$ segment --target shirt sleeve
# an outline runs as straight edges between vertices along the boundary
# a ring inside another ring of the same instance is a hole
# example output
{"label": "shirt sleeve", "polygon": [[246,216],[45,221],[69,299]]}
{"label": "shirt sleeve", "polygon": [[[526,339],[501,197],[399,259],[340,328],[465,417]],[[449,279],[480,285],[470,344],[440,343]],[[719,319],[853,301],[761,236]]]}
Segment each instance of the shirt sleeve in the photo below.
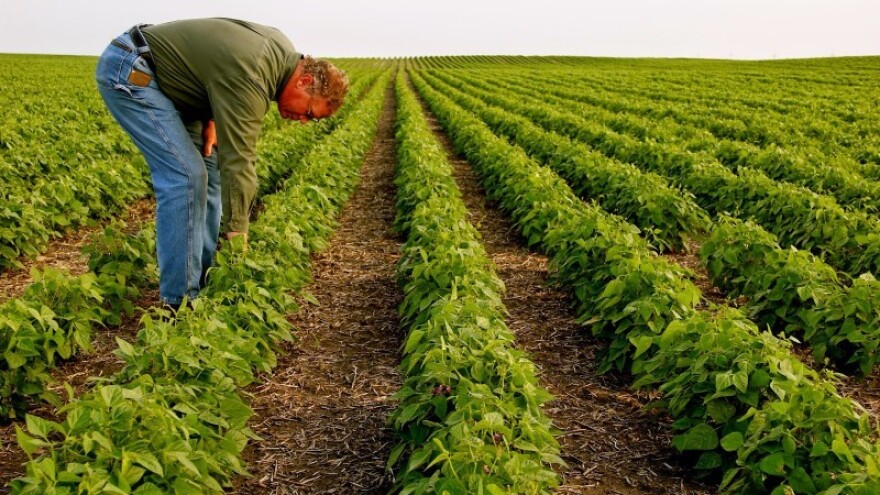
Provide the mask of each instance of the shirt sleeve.
{"label": "shirt sleeve", "polygon": [[263,119],[268,110],[269,104],[265,96],[249,78],[234,78],[216,82],[209,87],[209,96],[216,126],[219,166],[221,185],[222,217],[222,231],[227,232],[231,231],[244,232],[248,231],[250,209],[255,198],[257,187],[257,178],[255,169],[256,145]]}

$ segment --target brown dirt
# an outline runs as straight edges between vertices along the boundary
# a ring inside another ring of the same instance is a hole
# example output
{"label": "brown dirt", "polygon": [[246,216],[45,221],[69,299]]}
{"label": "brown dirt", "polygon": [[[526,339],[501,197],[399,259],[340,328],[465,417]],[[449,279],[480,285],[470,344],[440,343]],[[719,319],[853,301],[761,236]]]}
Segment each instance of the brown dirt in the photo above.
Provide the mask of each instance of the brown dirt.
{"label": "brown dirt", "polygon": [[[0,302],[20,295],[31,281],[31,269],[39,269],[54,268],[68,271],[74,276],[84,274],[87,270],[87,263],[81,253],[81,249],[91,234],[103,228],[105,224],[81,228],[67,233],[52,242],[44,253],[32,259],[20,259],[23,267],[0,272]],[[129,224],[138,226],[153,218],[155,203],[153,197],[135,201],[130,208],[118,217]]]}
{"label": "brown dirt", "polygon": [[[691,271],[693,275],[691,278],[692,282],[701,290],[705,303],[713,304],[723,306],[739,307],[747,302],[747,298],[728,299],[724,291],[713,284],[709,278],[707,271],[702,261],[699,256],[700,245],[698,241],[689,238],[685,243],[685,250],[680,252],[666,253],[661,255],[669,261],[677,264]],[[707,304],[701,304],[697,309],[707,309]]]}
{"label": "brown dirt", "polygon": [[677,454],[671,447],[671,429],[666,418],[642,410],[649,397],[628,390],[629,377],[613,374],[600,375],[596,370],[605,343],[592,337],[576,323],[567,295],[547,285],[547,257],[529,251],[511,223],[494,205],[488,204],[474,172],[466,160],[456,155],[448,138],[442,131],[430,111],[425,107],[426,114],[437,136],[446,148],[457,182],[470,213],[470,220],[477,227],[507,289],[504,301],[510,315],[506,322],[516,336],[518,345],[527,352],[540,371],[540,382],[557,398],[545,408],[555,427],[563,431],[559,438],[567,468],[561,470],[565,481],[557,493],[588,494],[712,494],[716,489],[690,481],[694,473],[677,463]]}
{"label": "brown dirt", "polygon": [[390,398],[401,386],[397,369],[401,339],[396,309],[402,298],[396,282],[395,267],[401,244],[392,227],[395,212],[393,171],[396,160],[393,131],[395,111],[393,93],[389,90],[376,141],[362,168],[361,184],[341,214],[341,226],[331,239],[330,247],[314,259],[312,285],[306,289],[320,301],[320,306],[306,305],[292,320],[297,328],[298,342],[285,348],[272,375],[264,377],[267,382],[251,388],[255,413],[252,429],[265,440],[250,444],[245,454],[252,477],[238,479],[231,494],[348,494],[387,493],[391,479],[384,466],[396,439],[384,423],[394,406]]}
{"label": "brown dirt", "polygon": [[848,377],[839,388],[842,395],[850,398],[859,403],[876,421],[880,422],[880,370],[875,370],[873,373],[863,378],[858,378]]}

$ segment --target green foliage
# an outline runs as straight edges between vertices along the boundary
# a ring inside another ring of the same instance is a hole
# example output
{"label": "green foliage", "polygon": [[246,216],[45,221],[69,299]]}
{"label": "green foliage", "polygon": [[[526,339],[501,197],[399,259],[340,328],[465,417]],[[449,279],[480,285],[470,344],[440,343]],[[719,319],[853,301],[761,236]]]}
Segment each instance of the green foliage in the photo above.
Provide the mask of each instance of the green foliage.
{"label": "green foliage", "polygon": [[535,367],[523,354],[513,348],[513,335],[504,323],[503,285],[479,240],[479,234],[469,221],[443,150],[430,131],[420,108],[401,73],[397,80],[398,120],[397,227],[408,236],[397,268],[405,297],[399,309],[403,324],[410,329],[401,366],[404,376],[404,386],[395,396],[400,402],[389,421],[402,440],[388,462],[399,469],[394,491],[402,493],[547,493],[558,484],[558,477],[547,464],[561,464],[558,445],[540,408],[551,396],[538,385]]}
{"label": "green foliage", "polygon": [[245,425],[252,412],[239,395],[238,388],[253,383],[255,371],[269,371],[275,363],[275,347],[279,341],[292,339],[291,326],[285,315],[297,309],[288,291],[300,289],[307,280],[311,250],[324,245],[331,232],[334,217],[356,184],[358,167],[372,142],[384,94],[387,73],[337,128],[298,165],[298,171],[278,194],[264,198],[265,210],[259,221],[252,225],[249,251],[231,241],[220,251],[203,295],[182,308],[173,319],[165,310],[156,309],[146,314],[135,343],[119,340],[118,354],[127,363],[122,371],[62,408],[65,418],[56,424],[28,416],[28,432],[18,431],[19,444],[32,457],[25,476],[12,482],[12,493],[138,493],[222,493],[233,475],[245,473],[241,454],[248,440],[255,437]]}
{"label": "green foliage", "polygon": [[[674,426],[683,432],[675,438],[674,446],[682,451],[709,451],[700,455],[697,468],[725,469],[725,480],[722,486],[725,493],[763,493],[778,485],[803,486],[812,483],[812,490],[796,489],[795,493],[814,493],[829,488],[837,474],[864,470],[879,448],[869,440],[876,434],[867,415],[850,400],[841,398],[836,391],[837,378],[829,374],[821,375],[805,366],[790,354],[790,344],[758,331],[755,325],[734,310],[725,310],[713,315],[700,314],[670,324],[658,341],[659,351],[648,361],[634,387],[657,386],[663,397],[651,406],[667,409],[676,419]],[[816,450],[817,443],[857,449],[860,458],[841,457],[830,452]],[[875,475],[873,483],[880,483]]]}
{"label": "green foliage", "polygon": [[[414,82],[459,149],[474,165],[490,195],[513,217],[527,241],[552,255],[556,278],[570,289],[582,321],[598,334],[612,339],[606,369],[615,365],[634,374],[637,387],[657,386],[665,394],[654,406],[669,411],[679,432],[673,445],[695,456],[695,468],[723,474],[724,493],[867,494],[877,490],[880,478],[877,468],[877,429],[855,403],[836,394],[836,376],[811,371],[791,355],[788,344],[769,333],[762,333],[738,310],[696,311],[699,293],[686,279],[686,273],[654,258],[635,229],[574,200],[568,187],[487,130],[483,124],[426,84],[416,72]],[[718,188],[732,175],[723,168],[710,172]],[[826,267],[817,278],[821,286],[835,281],[836,273]],[[645,146],[642,160],[663,162],[664,156]],[[697,162],[685,161],[670,166],[696,166]],[[759,249],[756,256],[762,260],[771,259]],[[747,247],[740,261],[748,264]],[[520,106],[521,112],[541,105]]]}
{"label": "green foliage", "polygon": [[426,76],[426,80],[467,109],[475,112],[495,131],[510,138],[532,156],[546,164],[563,177],[577,194],[586,199],[594,200],[607,211],[624,216],[639,227],[651,243],[661,250],[683,250],[685,237],[697,235],[705,230],[709,222],[708,215],[694,203],[692,195],[671,187],[664,178],[652,173],[644,173],[634,166],[610,159],[562,136],[545,131],[528,120],[497,108],[489,107],[479,100],[469,96],[449,84],[450,79],[438,73],[437,78]]}
{"label": "green foliage", "polygon": [[[0,269],[18,265],[21,256],[33,257],[41,253],[51,239],[57,237],[67,229],[86,225],[97,219],[110,218],[127,208],[133,200],[146,196],[149,191],[148,170],[133,144],[107,111],[95,87],[93,61],[81,58],[56,58],[51,60],[5,55],[0,58],[0,79],[7,91],[0,93],[0,103],[5,113],[0,119],[0,175],[3,179],[3,190],[0,196]],[[44,80],[65,80],[63,99],[46,97]]]}
{"label": "green foliage", "polygon": [[[148,228],[134,236],[126,235],[117,224],[109,227],[91,240],[83,250],[89,257],[90,273],[75,276],[53,269],[32,272],[33,281],[20,297],[9,300],[0,307],[0,349],[4,350],[0,365],[0,418],[8,419],[22,416],[27,409],[29,398],[38,398],[57,403],[57,398],[45,388],[52,380],[48,372],[61,360],[71,358],[80,351],[91,352],[91,334],[96,326],[119,324],[123,313],[134,314],[132,302],[139,294],[137,286],[156,281],[152,228]],[[112,254],[103,249],[117,249]]]}
{"label": "green foliage", "polygon": [[802,338],[811,345],[815,359],[821,363],[827,358],[847,372],[870,373],[877,362],[880,342],[880,285],[869,274],[857,279],[852,287],[846,287],[832,268],[809,253],[795,249],[783,250],[774,237],[753,223],[722,216],[713,226],[712,233],[704,242],[701,251],[710,277],[716,285],[727,290],[729,296],[748,295],[749,299],[746,309],[755,321],[772,329]]}
{"label": "green foliage", "polygon": [[431,89],[416,72],[414,79],[416,86],[446,127],[456,145],[469,159],[479,173],[489,196],[510,214],[526,241],[551,255],[555,281],[569,287],[575,296],[576,310],[586,324],[591,325],[594,333],[613,340],[602,368],[626,369],[645,353],[643,337],[660,334],[668,321],[691,314],[699,301],[699,291],[686,277],[685,271],[653,253],[646,241],[640,237],[638,229],[623,220],[577,198],[564,181],[549,169],[541,167],[520,150],[494,135],[480,121],[456,107],[447,97]]}
{"label": "green foliage", "polygon": [[[637,166],[644,171],[662,175],[692,194],[698,204],[711,214],[727,213],[745,219],[752,219],[777,237],[784,246],[793,246],[812,252],[837,268],[853,276],[866,272],[877,272],[880,267],[880,221],[862,211],[846,211],[832,198],[792,184],[775,181],[759,170],[741,166],[732,172],[707,151],[694,151],[693,143],[672,139],[658,141],[611,130],[587,109],[582,113],[561,112],[549,103],[530,101],[528,105],[522,105],[522,98],[533,96],[534,90],[508,84],[503,87],[510,92],[500,91],[497,81],[488,82],[458,73],[456,78],[469,86],[468,93],[511,113],[525,117],[546,130],[557,133],[589,146],[604,155]],[[660,129],[661,136],[668,136]]]}

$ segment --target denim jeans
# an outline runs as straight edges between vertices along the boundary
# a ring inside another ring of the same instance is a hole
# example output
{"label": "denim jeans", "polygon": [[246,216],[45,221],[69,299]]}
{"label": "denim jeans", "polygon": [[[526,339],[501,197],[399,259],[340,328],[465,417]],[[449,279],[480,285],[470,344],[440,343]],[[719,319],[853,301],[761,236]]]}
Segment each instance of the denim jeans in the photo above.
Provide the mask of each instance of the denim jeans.
{"label": "denim jeans", "polygon": [[149,167],[156,199],[157,256],[160,275],[160,297],[164,303],[178,305],[184,297],[194,298],[204,284],[206,271],[212,264],[217,245],[221,212],[220,195],[220,178],[215,149],[209,158],[203,156],[202,121],[184,122],[172,101],[161,92],[153,76],[147,86],[139,86],[128,81],[132,69],[154,76],[147,63],[137,52],[129,34],[123,34],[113,41],[131,47],[131,52],[111,43],[99,59],[96,71],[96,80],[99,91],[109,111],[130,136],[145,158]]}

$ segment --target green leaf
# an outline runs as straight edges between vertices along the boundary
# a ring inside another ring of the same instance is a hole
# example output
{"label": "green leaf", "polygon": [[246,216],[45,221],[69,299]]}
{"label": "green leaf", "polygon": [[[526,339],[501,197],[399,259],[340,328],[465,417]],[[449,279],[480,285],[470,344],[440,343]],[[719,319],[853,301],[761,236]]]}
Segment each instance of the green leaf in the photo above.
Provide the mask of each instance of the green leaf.
{"label": "green leaf", "polygon": [[735,451],[741,447],[744,443],[744,438],[741,432],[732,432],[727,435],[721,439],[720,444],[725,451],[731,452]]}
{"label": "green leaf", "polygon": [[50,431],[54,429],[52,423],[39,417],[28,414],[26,417],[26,423],[28,432],[40,438],[46,438]]}
{"label": "green leaf", "polygon": [[641,336],[628,339],[637,348],[633,356],[633,359],[637,358],[640,356],[650,348],[654,341],[654,338],[650,336]]}
{"label": "green leaf", "polygon": [[718,468],[722,465],[722,458],[720,454],[714,451],[706,451],[701,454],[695,466],[694,465],[695,469],[706,470],[710,470]]}
{"label": "green leaf", "polygon": [[707,412],[712,419],[719,424],[726,424],[736,413],[736,409],[734,405],[724,400],[718,399],[720,400],[713,400],[707,404]]}
{"label": "green leaf", "polygon": [[680,451],[695,450],[711,450],[716,448],[719,442],[717,432],[710,426],[704,423],[700,423],[683,434],[676,436],[673,441],[674,446]]}
{"label": "green leaf", "polygon": [[165,493],[155,485],[151,483],[146,483],[136,488],[138,489],[134,491],[134,495],[162,495]]}
{"label": "green leaf", "polygon": [[394,447],[386,463],[386,469],[390,471],[392,470],[393,466],[395,466],[400,456],[403,452],[407,444],[405,443],[400,443]]}
{"label": "green leaf", "polygon": [[133,356],[135,353],[134,347],[128,342],[123,339],[116,337],[116,341],[119,348],[122,353],[126,356]]}
{"label": "green leaf", "polygon": [[18,444],[25,452],[29,456],[33,455],[38,449],[50,445],[47,441],[34,438],[26,434],[20,427],[16,426],[16,436]]}
{"label": "green leaf", "polygon": [[407,473],[411,472],[415,470],[420,466],[429,460],[432,455],[433,451],[426,446],[415,452],[411,457],[408,464],[406,470]]}
{"label": "green leaf", "polygon": [[832,442],[831,450],[840,458],[843,460],[847,460],[851,463],[855,463],[855,460],[853,456],[851,451],[847,445],[843,440],[839,438],[835,438]]}
{"label": "green leaf", "polygon": [[796,493],[816,493],[817,488],[807,472],[801,467],[795,467],[787,478],[789,484],[794,489]]}
{"label": "green leaf", "polygon": [[126,452],[135,463],[152,472],[160,476],[164,476],[164,471],[161,464],[155,456],[149,453]]}
{"label": "green leaf", "polygon": [[189,458],[189,453],[185,452],[177,451],[170,451],[164,453],[164,457],[169,457],[176,460],[189,472],[194,476],[198,477],[201,473],[199,469]]}
{"label": "green leaf", "polygon": [[744,369],[732,375],[732,383],[739,392],[746,392],[748,385],[748,374]]}
{"label": "green leaf", "polygon": [[27,359],[20,355],[11,351],[4,352],[4,357],[7,363],[9,369],[15,369],[24,365],[27,363]]}
{"label": "green leaf", "polygon": [[783,476],[785,473],[785,469],[784,456],[782,452],[777,452],[764,457],[759,464],[761,471],[767,474],[777,476]]}
{"label": "green leaf", "polygon": [[821,441],[816,441],[813,445],[811,449],[810,456],[813,457],[821,457],[826,455],[830,451],[829,447],[825,443]]}

